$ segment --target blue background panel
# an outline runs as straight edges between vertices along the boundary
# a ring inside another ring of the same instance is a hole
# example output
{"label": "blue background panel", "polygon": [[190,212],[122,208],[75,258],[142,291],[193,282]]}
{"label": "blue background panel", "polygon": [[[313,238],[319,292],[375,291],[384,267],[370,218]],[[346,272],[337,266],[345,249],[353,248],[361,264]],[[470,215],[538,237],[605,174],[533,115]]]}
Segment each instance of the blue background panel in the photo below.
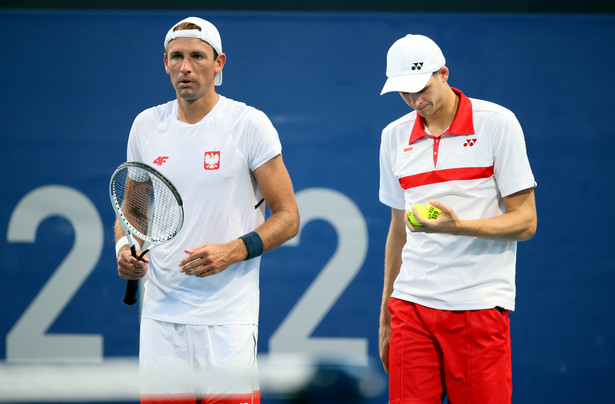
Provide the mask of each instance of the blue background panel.
{"label": "blue background panel", "polygon": [[[396,94],[378,95],[385,80],[386,51],[395,40],[408,33],[422,33],[434,39],[442,48],[451,72],[449,83],[471,97],[493,101],[514,110],[525,131],[529,157],[537,180],[538,232],[532,240],[519,244],[517,279],[517,311],[512,315],[514,403],[607,403],[612,396],[605,387],[615,379],[615,325],[610,312],[615,272],[610,253],[614,215],[612,208],[615,135],[610,127],[615,79],[607,70],[614,62],[615,16],[579,15],[320,13],[35,12],[1,11],[0,34],[4,41],[0,77],[0,129],[8,188],[0,200],[0,307],[0,360],[30,353],[32,360],[137,356],[138,309],[121,303],[124,282],[116,275],[112,231],[114,217],[107,198],[108,177],[125,158],[125,145],[132,120],[142,110],[175,97],[162,63],[164,35],[171,24],[192,13],[211,20],[220,30],[227,59],[221,94],[264,110],[280,133],[285,160],[292,177],[305,220],[298,240],[264,256],[261,275],[262,298],[259,349],[262,354],[277,350],[312,349],[322,352],[343,340],[357,356],[378,362],[377,334],[384,248],[390,213],[378,200],[378,152],[381,129],[409,109]],[[78,338],[76,343],[56,346],[37,342],[66,334]],[[299,319],[302,338],[281,329]],[[30,351],[19,353],[29,343],[11,342],[24,333],[32,335]],[[53,204],[58,199],[69,204],[67,212]],[[332,304],[323,308],[315,303],[330,297]],[[315,287],[325,272],[332,279]],[[57,278],[66,271],[69,282]],[[29,226],[30,236],[18,232]]]}

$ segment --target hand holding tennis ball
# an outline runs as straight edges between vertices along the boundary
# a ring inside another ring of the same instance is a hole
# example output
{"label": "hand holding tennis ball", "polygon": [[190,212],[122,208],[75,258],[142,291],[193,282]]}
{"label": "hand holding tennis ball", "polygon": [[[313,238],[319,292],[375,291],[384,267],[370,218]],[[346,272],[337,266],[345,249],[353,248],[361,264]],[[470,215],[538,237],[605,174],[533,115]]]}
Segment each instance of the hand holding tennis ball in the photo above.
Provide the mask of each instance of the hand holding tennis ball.
{"label": "hand holding tennis ball", "polygon": [[441,214],[441,210],[429,204],[425,205],[419,204],[414,204],[408,212],[408,218],[410,222],[413,226],[417,226],[422,227],[423,225],[418,222],[415,217],[413,213],[413,208],[415,208],[420,216],[426,219],[435,219]]}

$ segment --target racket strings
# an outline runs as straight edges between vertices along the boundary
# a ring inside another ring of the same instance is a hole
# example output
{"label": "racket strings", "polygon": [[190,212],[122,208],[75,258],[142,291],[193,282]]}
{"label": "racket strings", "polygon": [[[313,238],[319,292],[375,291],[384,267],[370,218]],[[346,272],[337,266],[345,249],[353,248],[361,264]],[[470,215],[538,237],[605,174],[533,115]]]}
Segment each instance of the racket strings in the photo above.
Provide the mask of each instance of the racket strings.
{"label": "racket strings", "polygon": [[127,223],[135,230],[153,242],[163,242],[173,237],[181,227],[182,221],[181,209],[178,198],[168,185],[158,177],[139,167],[131,167],[120,171],[116,177],[114,184],[114,189],[116,200]]}
{"label": "racket strings", "polygon": [[181,217],[179,213],[179,207],[176,197],[169,187],[162,181],[156,177],[152,177],[152,190],[150,200],[148,216],[149,220],[148,225],[151,237],[156,240],[163,240],[175,235],[181,224]]}

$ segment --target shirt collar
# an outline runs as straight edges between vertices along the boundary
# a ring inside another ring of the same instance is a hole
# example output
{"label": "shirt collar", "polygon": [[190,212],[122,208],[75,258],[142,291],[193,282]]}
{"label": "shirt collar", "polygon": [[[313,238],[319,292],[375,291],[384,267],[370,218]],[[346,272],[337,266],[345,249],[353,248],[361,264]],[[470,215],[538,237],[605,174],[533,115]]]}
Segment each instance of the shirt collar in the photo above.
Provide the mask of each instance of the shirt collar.
{"label": "shirt collar", "polygon": [[[448,129],[442,134],[461,135],[465,135],[474,134],[473,120],[472,115],[472,105],[470,99],[459,90],[454,88],[451,88],[455,93],[459,95],[459,101],[458,108],[452,123]],[[412,130],[409,142],[411,144],[423,136],[429,136],[426,131],[422,117],[418,113]]]}

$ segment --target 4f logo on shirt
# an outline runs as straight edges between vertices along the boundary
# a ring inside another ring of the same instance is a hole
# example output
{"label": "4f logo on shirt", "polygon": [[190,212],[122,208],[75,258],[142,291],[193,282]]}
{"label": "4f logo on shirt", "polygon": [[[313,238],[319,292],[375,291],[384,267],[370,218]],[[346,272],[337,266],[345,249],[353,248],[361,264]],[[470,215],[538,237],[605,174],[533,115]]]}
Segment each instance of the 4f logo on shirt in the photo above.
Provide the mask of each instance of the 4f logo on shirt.
{"label": "4f logo on shirt", "polygon": [[473,139],[466,139],[466,141],[463,146],[466,147],[470,146],[471,148],[476,143],[477,139],[475,138]]}
{"label": "4f logo on shirt", "polygon": [[153,162],[153,164],[160,166],[167,161],[169,157],[167,156],[158,156]]}
{"label": "4f logo on shirt", "polygon": [[216,170],[220,168],[220,152],[218,151],[207,151],[209,152],[205,152],[204,159],[204,166],[205,170]]}

